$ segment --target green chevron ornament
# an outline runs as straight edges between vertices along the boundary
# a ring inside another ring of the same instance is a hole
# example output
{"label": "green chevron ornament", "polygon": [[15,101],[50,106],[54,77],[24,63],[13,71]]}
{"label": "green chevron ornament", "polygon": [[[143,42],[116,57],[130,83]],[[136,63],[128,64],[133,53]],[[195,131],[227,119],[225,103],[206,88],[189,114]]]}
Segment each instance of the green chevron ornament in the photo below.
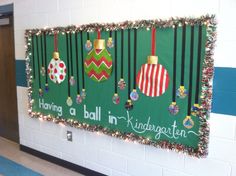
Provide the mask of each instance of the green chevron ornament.
{"label": "green chevron ornament", "polygon": [[105,47],[105,40],[101,39],[96,39],[94,42],[94,47],[88,54],[85,60],[84,65],[85,71],[88,76],[93,80],[97,82],[101,82],[106,80],[110,77],[112,70],[112,58],[110,54]]}

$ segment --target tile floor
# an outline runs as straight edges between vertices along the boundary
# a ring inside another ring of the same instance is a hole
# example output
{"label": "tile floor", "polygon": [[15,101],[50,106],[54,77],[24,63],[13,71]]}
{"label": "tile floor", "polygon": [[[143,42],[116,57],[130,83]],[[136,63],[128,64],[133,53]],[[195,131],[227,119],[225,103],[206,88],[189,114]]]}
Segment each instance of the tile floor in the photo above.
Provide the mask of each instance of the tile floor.
{"label": "tile floor", "polygon": [[26,153],[19,150],[19,145],[13,142],[12,142],[0,137],[0,155],[4,156],[22,165],[42,174],[46,176],[83,176],[83,175],[64,168],[60,166],[56,165],[45,160],[43,160],[32,155]]}

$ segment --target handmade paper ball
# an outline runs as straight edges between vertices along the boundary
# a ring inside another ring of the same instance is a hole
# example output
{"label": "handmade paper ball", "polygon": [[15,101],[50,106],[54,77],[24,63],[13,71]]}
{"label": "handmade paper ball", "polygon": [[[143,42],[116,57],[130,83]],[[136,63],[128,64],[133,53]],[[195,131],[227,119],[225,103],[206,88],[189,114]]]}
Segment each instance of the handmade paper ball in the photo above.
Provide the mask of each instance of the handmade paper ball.
{"label": "handmade paper ball", "polygon": [[112,102],[115,104],[119,104],[120,102],[120,96],[119,98],[118,94],[115,93],[112,98]]}
{"label": "handmade paper ball", "polygon": [[84,68],[87,75],[93,80],[97,82],[99,82],[107,80],[109,78],[112,71],[112,60],[111,56],[108,52],[105,47],[105,40],[99,39],[98,39],[94,41],[94,49],[91,50],[88,54],[85,60],[84,64]]}
{"label": "handmade paper ball", "polygon": [[88,52],[89,51],[92,49],[92,44],[90,40],[87,40],[85,44],[85,48]]}
{"label": "handmade paper ball", "polygon": [[136,101],[138,100],[139,96],[136,90],[134,89],[130,94],[130,96],[131,100]]}
{"label": "handmade paper ball", "polygon": [[77,95],[76,99],[76,103],[79,104],[81,104],[83,99],[80,95]]}
{"label": "handmade paper ball", "polygon": [[149,56],[148,59],[148,63],[141,66],[141,69],[140,69],[136,78],[136,81],[137,85],[142,93],[146,95],[146,96],[155,97],[162,96],[160,95],[164,94],[168,87],[169,83],[169,76],[167,71],[161,64],[157,64],[157,56]]}
{"label": "handmade paper ball", "polygon": [[194,116],[198,116],[199,114],[199,110],[200,108],[199,104],[194,104],[191,109],[191,114]]}
{"label": "handmade paper ball", "polygon": [[177,97],[183,99],[188,95],[188,93],[186,89],[185,90],[184,86],[180,86],[177,90],[176,93]]}
{"label": "handmade paper ball", "polygon": [[168,110],[170,113],[170,114],[174,115],[178,114],[179,110],[179,106],[174,102],[173,102],[169,105]]}
{"label": "handmade paper ball", "polygon": [[[62,60],[61,61],[59,57],[53,57],[55,58],[52,58],[48,66],[48,73],[50,80],[54,82],[55,83],[59,84],[65,80],[66,74],[66,67],[65,63]],[[59,56],[59,54],[57,55]]]}
{"label": "handmade paper ball", "polygon": [[124,80],[125,79],[120,79],[118,83],[118,86],[120,90],[124,90],[126,86],[126,84]]}
{"label": "handmade paper ball", "polygon": [[109,48],[113,48],[114,46],[114,42],[110,36],[107,41],[107,47]]}
{"label": "handmade paper ball", "polygon": [[127,100],[127,102],[125,104],[125,108],[128,110],[132,110],[133,109],[133,105],[131,100]]}
{"label": "handmade paper ball", "polygon": [[194,126],[194,122],[191,117],[192,116],[185,116],[187,117],[183,120],[183,124],[185,128],[190,129]]}

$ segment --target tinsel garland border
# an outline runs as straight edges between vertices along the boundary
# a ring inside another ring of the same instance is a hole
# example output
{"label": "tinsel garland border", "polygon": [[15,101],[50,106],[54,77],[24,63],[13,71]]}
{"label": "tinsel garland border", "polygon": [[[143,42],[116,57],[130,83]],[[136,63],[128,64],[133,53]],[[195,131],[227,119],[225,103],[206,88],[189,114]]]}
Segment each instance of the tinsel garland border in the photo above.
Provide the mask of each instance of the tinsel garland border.
{"label": "tinsel garland border", "polygon": [[[209,126],[207,120],[208,120],[211,107],[212,95],[212,82],[214,66],[213,54],[213,50],[215,45],[216,37],[216,20],[214,15],[208,15],[197,18],[173,18],[166,20],[149,20],[133,21],[135,22],[128,21],[120,23],[116,23],[103,24],[95,23],[86,25],[76,26],[61,27],[40,29],[36,29],[26,30],[25,34],[26,46],[26,68],[28,91],[28,113],[31,118],[37,118],[53,122],[58,124],[61,123],[77,128],[86,130],[94,132],[100,132],[107,135],[119,138],[120,139],[134,141],[139,143],[167,149],[189,154],[191,156],[198,157],[206,157],[208,153],[209,131]],[[205,47],[205,56],[203,65],[202,78],[201,101],[201,105],[199,113],[200,126],[199,131],[199,136],[200,140],[197,149],[183,145],[183,144],[172,143],[168,141],[161,141],[155,142],[143,137],[136,135],[132,133],[122,133],[118,131],[110,130],[101,126],[97,125],[93,126],[85,123],[81,123],[78,121],[70,119],[65,119],[48,115],[46,116],[39,112],[32,112],[32,105],[34,101],[32,98],[32,77],[31,72],[32,70],[30,66],[31,47],[30,43],[32,35],[38,35],[43,32],[45,32],[50,35],[56,32],[59,33],[83,31],[92,32],[98,30],[107,30],[105,31],[133,28],[146,28],[148,29],[152,27],[172,27],[176,25],[181,25],[184,23],[192,25],[197,24],[203,24],[207,26],[207,39]]]}

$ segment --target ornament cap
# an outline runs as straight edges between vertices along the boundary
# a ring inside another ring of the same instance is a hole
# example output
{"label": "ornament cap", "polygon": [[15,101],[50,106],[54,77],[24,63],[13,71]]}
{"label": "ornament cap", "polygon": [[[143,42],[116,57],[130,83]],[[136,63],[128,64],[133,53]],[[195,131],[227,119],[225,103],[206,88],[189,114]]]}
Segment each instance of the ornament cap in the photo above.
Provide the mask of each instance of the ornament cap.
{"label": "ornament cap", "polygon": [[53,52],[53,58],[57,60],[58,58],[59,60],[59,52],[55,52],[57,51]]}
{"label": "ornament cap", "polygon": [[199,109],[199,104],[194,104],[194,107],[198,107]]}
{"label": "ornament cap", "polygon": [[172,102],[172,105],[176,105],[176,102]]}
{"label": "ornament cap", "polygon": [[97,49],[101,49],[99,50],[105,49],[105,40],[103,39],[95,39],[94,42],[94,48]]}
{"label": "ornament cap", "polygon": [[114,96],[118,96],[118,94],[116,93],[114,93]]}
{"label": "ornament cap", "polygon": [[180,89],[185,89],[185,87],[184,86],[180,86]]}
{"label": "ornament cap", "polygon": [[133,102],[129,99],[126,101],[129,103]]}
{"label": "ornament cap", "polygon": [[158,56],[154,56],[150,55],[152,56],[148,56],[147,61],[148,64],[157,64],[158,62]]}

